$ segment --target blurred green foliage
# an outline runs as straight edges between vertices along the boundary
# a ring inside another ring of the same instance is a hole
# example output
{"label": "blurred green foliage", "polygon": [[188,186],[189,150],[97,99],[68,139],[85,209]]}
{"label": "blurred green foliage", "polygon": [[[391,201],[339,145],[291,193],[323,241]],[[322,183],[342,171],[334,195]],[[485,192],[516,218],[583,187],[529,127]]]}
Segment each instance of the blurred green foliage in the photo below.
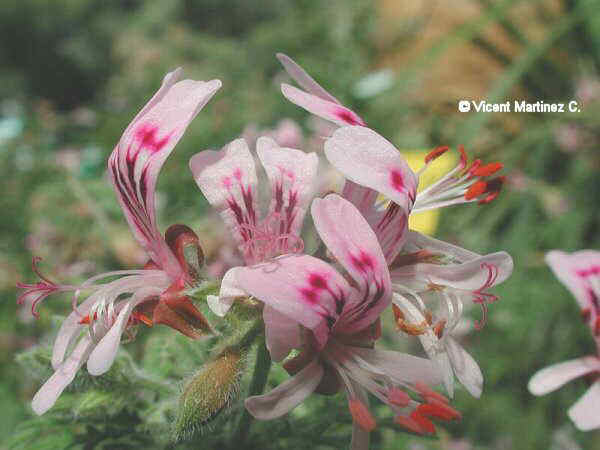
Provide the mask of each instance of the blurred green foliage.
{"label": "blurred green foliage", "polygon": [[[5,0],[0,7],[0,190],[0,296],[0,363],[1,446],[17,449],[168,448],[229,448],[234,421],[226,420],[243,406],[239,403],[191,441],[169,444],[176,405],[184,380],[197,371],[207,354],[207,348],[161,328],[141,331],[106,377],[94,378],[82,370],[52,412],[34,419],[27,403],[50,372],[48,346],[58,327],[52,313],[66,314],[71,306],[67,298],[51,298],[41,308],[41,319],[32,322],[15,308],[15,280],[33,280],[29,266],[32,253],[43,257],[50,278],[78,280],[100,271],[135,265],[135,248],[104,173],[105,160],[128,122],[156,88],[165,72],[184,65],[188,77],[199,79],[221,78],[224,87],[195,121],[164,168],[159,183],[160,224],[182,222],[201,228],[207,207],[186,166],[190,155],[202,149],[219,147],[240,135],[248,123],[271,128],[283,117],[292,117],[308,131],[311,125],[305,112],[287,103],[278,92],[278,83],[285,79],[273,53],[281,50],[297,60],[319,81],[400,148],[427,148],[443,144],[462,144],[484,159],[504,161],[510,179],[500,199],[485,207],[463,206],[445,211],[437,235],[478,252],[508,250],[516,260],[513,277],[496,291],[502,300],[492,307],[488,327],[467,337],[487,379],[480,401],[459,390],[455,402],[465,418],[439,431],[439,439],[418,438],[398,431],[385,408],[376,408],[380,425],[373,434],[373,448],[599,448],[597,432],[579,433],[569,421],[565,411],[587,388],[581,379],[544,398],[534,398],[526,391],[527,380],[537,370],[552,363],[594,352],[593,342],[572,298],[542,262],[546,250],[600,248],[600,217],[597,196],[600,191],[600,4],[599,0],[521,1],[462,0],[451,9],[427,0],[419,11],[397,11],[389,1],[334,0],[192,1]],[[349,443],[350,418],[342,396],[314,397],[285,418],[268,423],[253,423],[246,448],[343,448]],[[579,101],[582,113],[528,114],[457,113],[455,104],[460,99]],[[382,68],[393,69],[392,83],[363,96],[356,83]],[[268,385],[274,386],[288,375],[275,364]],[[473,56],[469,66],[457,59],[456,51]],[[442,67],[450,71],[449,77],[435,76]],[[442,31],[428,39],[431,29]]]}

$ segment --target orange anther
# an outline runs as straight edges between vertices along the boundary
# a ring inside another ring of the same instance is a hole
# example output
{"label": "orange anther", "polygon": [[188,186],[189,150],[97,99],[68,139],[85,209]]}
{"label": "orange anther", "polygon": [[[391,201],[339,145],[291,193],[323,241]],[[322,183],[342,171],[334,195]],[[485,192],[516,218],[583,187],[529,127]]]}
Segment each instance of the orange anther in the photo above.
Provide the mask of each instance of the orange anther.
{"label": "orange anther", "polygon": [[493,192],[492,192],[480,200],[478,202],[479,205],[489,204],[490,203],[499,196],[499,191],[495,191]]}
{"label": "orange anther", "polygon": [[496,163],[490,163],[486,165],[477,168],[471,173],[475,176],[479,176],[482,177],[489,176],[495,173],[503,168],[504,166],[503,164],[499,162],[494,162]]}
{"label": "orange anther", "polygon": [[465,199],[467,200],[471,200],[481,195],[487,191],[488,185],[486,181],[480,180],[471,185],[465,194]]}
{"label": "orange anther", "polygon": [[441,319],[435,325],[433,330],[438,339],[441,339],[443,334],[446,323],[446,319]]}
{"label": "orange anther", "polygon": [[425,163],[427,164],[433,160],[434,160],[449,150],[449,146],[442,146],[434,149],[427,154],[425,158]]}
{"label": "orange anther", "polygon": [[349,400],[349,409],[354,421],[362,428],[366,431],[370,432],[376,427],[376,423],[374,418],[365,405],[359,399],[354,398]]}

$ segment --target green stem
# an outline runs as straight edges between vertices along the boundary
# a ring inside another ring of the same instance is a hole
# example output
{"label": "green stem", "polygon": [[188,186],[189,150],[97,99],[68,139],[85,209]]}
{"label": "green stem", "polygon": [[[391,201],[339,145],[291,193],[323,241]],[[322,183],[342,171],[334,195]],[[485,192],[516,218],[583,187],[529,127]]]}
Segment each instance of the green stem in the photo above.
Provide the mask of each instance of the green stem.
{"label": "green stem", "polygon": [[[262,394],[266,385],[271,365],[271,360],[269,352],[266,347],[264,339],[260,339],[257,346],[256,359],[253,375],[248,390],[248,396],[258,395]],[[253,418],[244,407],[242,407],[231,442],[231,447],[239,448],[243,446],[247,438]]]}

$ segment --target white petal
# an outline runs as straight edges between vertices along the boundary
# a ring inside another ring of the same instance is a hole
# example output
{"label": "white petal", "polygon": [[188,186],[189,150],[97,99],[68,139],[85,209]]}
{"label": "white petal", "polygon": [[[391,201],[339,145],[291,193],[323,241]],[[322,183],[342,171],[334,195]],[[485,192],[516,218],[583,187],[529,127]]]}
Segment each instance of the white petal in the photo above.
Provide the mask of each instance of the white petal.
{"label": "white petal", "polygon": [[323,376],[324,370],[320,363],[315,359],[297,374],[275,388],[267,394],[250,397],[245,400],[245,405],[250,414],[256,418],[262,420],[269,420],[278,418],[286,414],[301,403],[313,392],[320,382]]}
{"label": "white petal", "polygon": [[132,311],[140,303],[150,296],[160,294],[163,290],[152,287],[138,290],[128,301],[126,305],[120,311],[115,322],[112,326],[96,346],[89,357],[87,365],[88,372],[92,375],[97,376],[107,372],[110,368],[117,354],[122,335],[125,330]]}
{"label": "white petal", "polygon": [[600,382],[596,381],[584,395],[569,409],[568,414],[579,430],[588,431],[600,427]]}
{"label": "white petal", "polygon": [[600,370],[600,360],[596,357],[588,356],[552,365],[537,372],[530,380],[528,384],[528,388],[531,393],[535,395],[544,395],[553,391],[561,387],[568,382],[574,379],[589,373]]}
{"label": "white petal", "polygon": [[447,353],[457,378],[470,394],[477,398],[481,396],[483,385],[483,375],[477,363],[468,352],[450,336],[446,336],[445,342]]}
{"label": "white petal", "polygon": [[44,384],[35,395],[31,404],[32,408],[36,414],[41,415],[53,406],[60,395],[64,390],[73,380],[77,372],[85,362],[93,347],[90,337],[86,334],[78,343],[71,355],[57,368],[55,372]]}

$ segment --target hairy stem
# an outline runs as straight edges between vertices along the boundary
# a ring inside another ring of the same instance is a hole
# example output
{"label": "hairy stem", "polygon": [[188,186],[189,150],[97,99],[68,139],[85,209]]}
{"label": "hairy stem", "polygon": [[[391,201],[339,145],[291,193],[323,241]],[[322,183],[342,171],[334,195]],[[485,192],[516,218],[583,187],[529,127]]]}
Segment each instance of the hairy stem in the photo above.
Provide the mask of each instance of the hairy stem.
{"label": "hairy stem", "polygon": [[[259,395],[263,393],[267,381],[271,365],[271,359],[263,337],[258,342],[256,356],[256,360],[253,375],[248,390],[247,396]],[[238,448],[243,447],[249,432],[253,418],[244,407],[242,408],[231,441],[231,446]]]}

